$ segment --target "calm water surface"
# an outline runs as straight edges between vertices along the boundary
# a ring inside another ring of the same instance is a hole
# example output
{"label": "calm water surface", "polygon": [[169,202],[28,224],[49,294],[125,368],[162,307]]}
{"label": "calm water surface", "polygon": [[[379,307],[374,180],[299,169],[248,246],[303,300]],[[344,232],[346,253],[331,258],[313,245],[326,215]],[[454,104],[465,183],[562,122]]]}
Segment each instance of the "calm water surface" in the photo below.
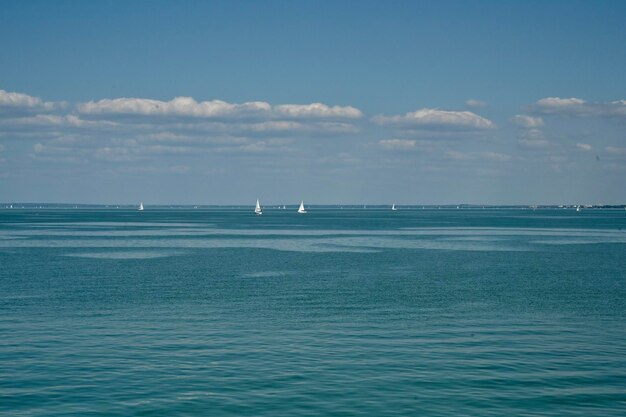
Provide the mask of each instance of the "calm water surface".
{"label": "calm water surface", "polygon": [[0,414],[8,416],[226,416],[363,415],[380,416],[532,415],[624,416],[626,412],[626,211],[588,210],[578,213],[572,210],[310,210],[307,215],[268,209],[260,217],[247,210],[0,210]]}

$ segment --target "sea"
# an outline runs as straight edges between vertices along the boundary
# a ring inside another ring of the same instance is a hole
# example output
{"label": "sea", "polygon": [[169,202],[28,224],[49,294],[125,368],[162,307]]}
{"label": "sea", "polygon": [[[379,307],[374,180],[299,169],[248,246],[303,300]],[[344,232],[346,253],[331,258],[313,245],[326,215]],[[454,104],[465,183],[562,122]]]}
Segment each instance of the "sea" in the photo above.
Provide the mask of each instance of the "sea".
{"label": "sea", "polygon": [[294,206],[285,210],[267,207],[259,217],[247,208],[147,208],[143,211],[110,208],[0,209],[0,416],[626,416],[626,210],[583,209],[404,208],[308,207],[308,214],[298,215]]}

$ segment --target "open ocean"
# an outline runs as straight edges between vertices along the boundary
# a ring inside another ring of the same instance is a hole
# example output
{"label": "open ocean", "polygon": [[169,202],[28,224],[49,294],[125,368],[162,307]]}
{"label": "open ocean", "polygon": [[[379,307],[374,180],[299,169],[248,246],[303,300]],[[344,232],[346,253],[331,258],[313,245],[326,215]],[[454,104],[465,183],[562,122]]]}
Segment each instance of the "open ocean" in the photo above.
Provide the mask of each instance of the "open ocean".
{"label": "open ocean", "polygon": [[626,416],[626,210],[571,210],[457,209],[440,210],[324,209],[312,207],[305,216],[290,210],[265,209],[263,216],[255,216],[250,209],[147,209],[143,211],[115,209],[0,209],[0,416],[435,416]]}

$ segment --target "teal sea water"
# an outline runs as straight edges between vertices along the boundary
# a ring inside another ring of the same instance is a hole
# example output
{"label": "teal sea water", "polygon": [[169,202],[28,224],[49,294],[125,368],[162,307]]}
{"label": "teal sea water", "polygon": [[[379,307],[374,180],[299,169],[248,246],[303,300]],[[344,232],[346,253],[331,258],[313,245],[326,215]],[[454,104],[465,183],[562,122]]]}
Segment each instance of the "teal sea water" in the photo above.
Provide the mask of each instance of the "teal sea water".
{"label": "teal sea water", "polygon": [[297,415],[446,416],[626,416],[626,210],[416,210],[310,209],[307,215],[267,208],[262,216],[255,216],[250,209],[148,209],[144,212],[118,209],[0,210],[0,416],[293,416]]}

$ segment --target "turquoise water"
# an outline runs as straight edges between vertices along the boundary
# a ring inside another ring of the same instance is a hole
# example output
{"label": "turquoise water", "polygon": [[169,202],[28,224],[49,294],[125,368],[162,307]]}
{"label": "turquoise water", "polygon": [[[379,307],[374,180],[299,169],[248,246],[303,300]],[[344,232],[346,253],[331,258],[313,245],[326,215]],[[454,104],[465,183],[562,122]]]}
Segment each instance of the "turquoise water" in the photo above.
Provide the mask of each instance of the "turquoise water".
{"label": "turquoise water", "polygon": [[10,416],[224,416],[363,415],[379,416],[534,415],[625,416],[626,410],[626,211],[588,210],[578,213],[571,210],[312,210],[306,215],[267,209],[261,217],[248,210],[0,210],[0,414]]}

